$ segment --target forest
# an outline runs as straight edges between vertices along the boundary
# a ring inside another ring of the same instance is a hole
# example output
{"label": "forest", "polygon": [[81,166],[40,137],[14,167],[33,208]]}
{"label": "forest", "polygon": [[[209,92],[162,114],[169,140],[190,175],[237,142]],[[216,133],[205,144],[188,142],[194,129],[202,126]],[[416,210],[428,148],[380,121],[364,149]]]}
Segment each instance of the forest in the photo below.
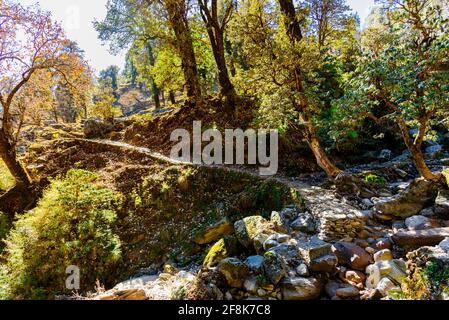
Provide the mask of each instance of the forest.
{"label": "forest", "polygon": [[[123,68],[114,64],[97,73],[86,51],[67,35],[62,24],[38,4],[25,5],[15,0],[0,0],[0,300],[9,300],[369,300],[449,300],[449,0],[376,0],[364,22],[345,0],[107,0],[105,17],[91,22],[99,41],[114,55],[124,55]],[[179,140],[172,137],[180,129],[204,139],[184,145],[189,153],[202,147],[215,161],[178,161],[172,156]],[[268,139],[270,148],[253,157],[250,132],[277,132]],[[262,176],[256,166],[265,166],[276,160],[276,174]],[[225,155],[221,152],[222,138],[232,129],[238,146],[226,140]],[[202,127],[194,133],[199,120]]]}

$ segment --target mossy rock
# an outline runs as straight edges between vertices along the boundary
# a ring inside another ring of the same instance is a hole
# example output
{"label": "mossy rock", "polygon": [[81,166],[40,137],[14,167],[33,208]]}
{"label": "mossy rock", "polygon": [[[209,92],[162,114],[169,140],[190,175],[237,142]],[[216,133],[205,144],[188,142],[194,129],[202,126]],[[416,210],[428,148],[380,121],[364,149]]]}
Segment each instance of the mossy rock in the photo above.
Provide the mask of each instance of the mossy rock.
{"label": "mossy rock", "polygon": [[234,236],[226,236],[214,244],[210,249],[204,260],[203,265],[207,267],[213,267],[219,264],[219,262],[228,257],[239,254],[243,249],[240,245],[236,237]]}

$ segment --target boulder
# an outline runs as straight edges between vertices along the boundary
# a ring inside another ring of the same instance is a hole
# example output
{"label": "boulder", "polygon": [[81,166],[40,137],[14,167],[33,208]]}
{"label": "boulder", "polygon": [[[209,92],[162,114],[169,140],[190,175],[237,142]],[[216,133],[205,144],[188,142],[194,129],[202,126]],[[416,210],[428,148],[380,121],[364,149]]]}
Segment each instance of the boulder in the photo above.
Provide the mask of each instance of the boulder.
{"label": "boulder", "polygon": [[311,214],[307,213],[301,213],[303,214],[299,214],[298,218],[291,223],[291,228],[295,231],[304,232],[302,233],[312,234],[316,231],[315,222]]}
{"label": "boulder", "polygon": [[350,287],[345,287],[337,289],[336,291],[336,295],[341,298],[349,298],[359,296],[359,290],[356,288],[352,286],[348,286]]}
{"label": "boulder", "polygon": [[424,208],[433,202],[437,196],[438,192],[438,185],[435,183],[421,178],[413,181],[408,188],[404,190],[399,194],[392,197],[381,198],[375,204],[374,209],[375,215],[382,218],[391,217],[395,217],[406,218],[417,214]]}
{"label": "boulder", "polygon": [[375,289],[382,278],[387,277],[392,280],[396,283],[400,284],[406,276],[406,265],[404,261],[400,259],[385,261],[380,261],[368,266],[366,269],[366,274],[368,274],[366,281],[366,287],[370,289]]}
{"label": "boulder", "polygon": [[440,190],[437,197],[435,201],[435,206],[434,210],[436,215],[444,219],[449,219],[449,191],[447,190]]}
{"label": "boulder", "polygon": [[253,276],[245,280],[244,285],[245,290],[250,293],[252,294],[256,294],[259,288],[258,285],[258,280],[257,278]]}
{"label": "boulder", "polygon": [[322,289],[322,285],[320,281],[314,278],[294,277],[292,278],[288,278],[283,281],[281,286],[282,296],[284,300],[310,300],[317,299],[320,295]]}
{"label": "boulder", "polygon": [[106,123],[98,119],[86,119],[83,124],[84,136],[88,139],[104,137],[106,134],[110,133],[113,129],[113,125],[108,123]]}
{"label": "boulder", "polygon": [[262,256],[256,255],[258,256],[252,256],[248,257],[245,261],[245,263],[249,269],[249,270],[255,274],[261,274],[263,271],[263,267],[264,257]]}
{"label": "boulder", "polygon": [[288,222],[284,218],[279,212],[273,211],[271,215],[271,216],[270,220],[274,227],[277,232],[286,233],[288,232]]}
{"label": "boulder", "polygon": [[364,273],[360,271],[351,270],[347,270],[345,273],[345,279],[351,284],[357,285],[363,283],[366,279],[366,277]]}
{"label": "boulder", "polygon": [[370,254],[366,252],[366,250],[360,247],[353,243],[345,242],[336,242],[332,247],[332,252],[337,256],[339,265],[344,265],[352,269],[359,270],[364,270],[369,264],[373,262],[373,258]]}
{"label": "boulder", "polygon": [[242,288],[245,281],[249,273],[248,267],[242,262],[236,258],[226,258],[220,262],[218,266],[218,270],[223,274],[226,279],[227,283],[230,287],[237,288]]}
{"label": "boulder", "polygon": [[406,227],[410,230],[421,230],[426,229],[426,224],[427,226],[429,222],[429,218],[419,215],[414,215],[416,216],[412,216],[406,219],[405,222]]}
{"label": "boulder", "polygon": [[205,228],[197,233],[194,239],[194,242],[200,245],[207,244],[216,241],[226,235],[233,234],[234,230],[233,224],[226,218],[225,218]]}
{"label": "boulder", "polygon": [[394,234],[391,238],[396,245],[403,246],[434,246],[438,244],[447,237],[449,237],[449,227],[444,228],[437,228],[424,230],[408,231],[400,231]]}
{"label": "boulder", "polygon": [[256,236],[265,232],[268,228],[268,221],[260,216],[250,216],[252,217],[247,217],[242,220],[235,222],[234,226],[235,234],[240,243],[248,249],[254,249],[254,240]]}
{"label": "boulder", "polygon": [[380,280],[376,288],[376,290],[378,290],[382,296],[386,297],[392,291],[397,291],[398,293],[402,289],[391,280],[389,278],[385,277]]}
{"label": "boulder", "polygon": [[236,237],[232,236],[226,236],[214,244],[210,249],[204,260],[203,265],[207,267],[213,267],[217,265],[220,261],[230,256],[236,255],[241,252],[243,248],[241,246]]}
{"label": "boulder", "polygon": [[311,262],[309,266],[310,270],[317,272],[325,272],[329,273],[335,270],[336,266],[337,266],[338,262],[337,256],[334,254],[329,254],[317,258],[311,261]]}
{"label": "boulder", "polygon": [[263,263],[265,274],[272,284],[277,285],[287,274],[287,269],[286,264],[282,257],[276,253],[271,251],[267,251],[264,256],[264,261]]}
{"label": "boulder", "polygon": [[378,158],[380,159],[378,160],[386,161],[390,160],[392,157],[392,151],[388,149],[385,149],[381,151]]}

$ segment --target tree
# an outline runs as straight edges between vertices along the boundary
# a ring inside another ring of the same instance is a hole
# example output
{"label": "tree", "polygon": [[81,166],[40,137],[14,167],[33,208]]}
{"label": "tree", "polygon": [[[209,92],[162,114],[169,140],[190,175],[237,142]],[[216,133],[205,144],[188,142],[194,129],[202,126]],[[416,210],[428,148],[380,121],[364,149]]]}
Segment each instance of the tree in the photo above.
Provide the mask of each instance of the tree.
{"label": "tree", "polygon": [[214,58],[218,68],[218,77],[221,93],[225,98],[228,104],[233,107],[235,103],[235,89],[230,79],[225,57],[225,49],[224,36],[225,30],[231,18],[234,8],[234,4],[232,0],[223,1],[213,0],[198,0],[201,16],[206,28],[210,40]]}
{"label": "tree", "polygon": [[[301,95],[296,103],[299,113],[300,120],[304,125],[304,131],[306,139],[310,147],[314,154],[318,164],[327,174],[330,177],[335,178],[341,171],[332,163],[323,149],[311,116],[309,102],[307,96],[305,95],[303,83],[304,79],[304,74],[300,64],[296,63],[291,71],[292,81],[292,89]],[[280,9],[283,16],[283,21],[286,34],[293,48],[295,48],[303,42],[304,36],[301,27],[301,21],[299,20],[292,0],[279,0]],[[298,59],[297,61],[301,61],[301,51],[298,50],[296,54]]]}
{"label": "tree", "polygon": [[118,89],[118,85],[119,67],[117,66],[110,66],[104,70],[103,69],[100,73],[100,78],[103,80],[105,80],[109,78],[111,82],[111,86],[115,93]]}
{"label": "tree", "polygon": [[[177,50],[182,62],[182,68],[185,80],[185,87],[187,98],[198,103],[201,99],[201,87],[199,79],[197,64],[188,19],[188,8],[189,0],[162,0],[168,16],[168,21],[175,34]],[[146,0],[151,3],[151,0]]]}
{"label": "tree", "polygon": [[[348,113],[350,117],[356,115],[368,116],[375,119],[372,110],[381,105],[385,110],[385,118],[393,119],[397,124],[406,146],[410,152],[415,165],[420,174],[427,180],[438,180],[440,175],[432,173],[426,163],[421,149],[424,141],[430,136],[432,124],[449,115],[447,104],[449,100],[449,72],[447,60],[449,53],[449,37],[446,31],[449,26],[447,18],[442,14],[442,7],[435,5],[433,1],[409,0],[383,1],[388,19],[388,25],[384,27],[390,35],[391,41],[373,52],[368,49],[362,59],[356,76],[349,81],[348,92],[342,103],[344,111]],[[413,128],[417,129],[417,133],[411,134]]]}
{"label": "tree", "polygon": [[31,182],[26,170],[17,160],[16,145],[17,141],[14,134],[14,116],[12,112],[12,108],[17,98],[26,85],[41,71],[47,71],[64,78],[68,83],[71,76],[76,76],[82,63],[77,56],[66,50],[69,42],[65,37],[61,27],[52,21],[49,13],[45,13],[34,7],[27,8],[8,1],[0,1],[0,8],[0,60],[0,103],[2,107],[2,115],[0,133],[0,155],[14,178],[18,187],[28,187]]}
{"label": "tree", "polygon": [[114,90],[112,85],[112,81],[109,77],[104,79],[100,79],[94,97],[94,103],[93,108],[91,113],[95,116],[99,117],[105,121],[111,123],[113,123],[116,116],[120,116],[121,114],[120,109],[114,106],[116,99],[114,95]]}
{"label": "tree", "polygon": [[345,23],[351,18],[350,11],[350,7],[346,4],[346,0],[304,0],[304,4],[310,12],[311,28],[315,34],[320,48],[325,47],[328,43],[329,39],[344,28]]}

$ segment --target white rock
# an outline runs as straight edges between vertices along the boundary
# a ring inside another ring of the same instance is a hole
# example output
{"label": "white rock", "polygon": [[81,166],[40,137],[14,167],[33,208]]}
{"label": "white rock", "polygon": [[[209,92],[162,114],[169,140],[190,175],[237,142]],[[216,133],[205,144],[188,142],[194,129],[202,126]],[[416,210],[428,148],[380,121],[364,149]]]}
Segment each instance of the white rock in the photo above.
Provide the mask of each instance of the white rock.
{"label": "white rock", "polygon": [[391,251],[389,249],[385,249],[380,251],[379,251],[374,254],[374,258],[375,262],[386,261],[388,261],[393,260],[393,256]]}
{"label": "white rock", "polygon": [[389,278],[385,277],[380,280],[377,286],[377,290],[385,297],[389,295],[387,294],[391,291],[398,291],[401,289],[392,282]]}

